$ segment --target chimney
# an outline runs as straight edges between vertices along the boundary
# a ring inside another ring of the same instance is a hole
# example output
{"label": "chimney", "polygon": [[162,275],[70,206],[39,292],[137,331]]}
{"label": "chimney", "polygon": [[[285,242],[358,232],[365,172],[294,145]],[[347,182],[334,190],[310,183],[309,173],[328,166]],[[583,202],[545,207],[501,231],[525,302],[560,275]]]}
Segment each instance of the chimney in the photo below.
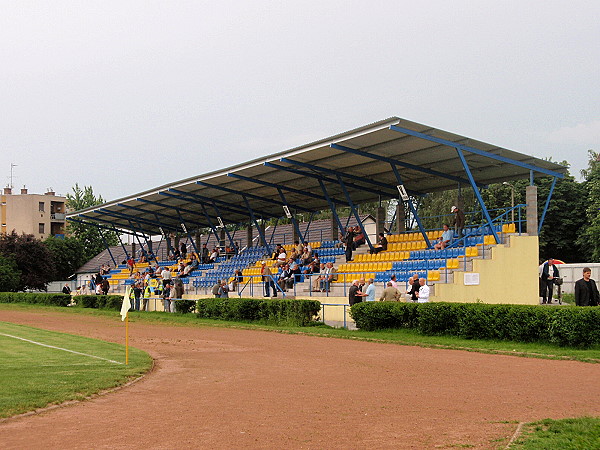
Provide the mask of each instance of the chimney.
{"label": "chimney", "polygon": [[48,191],[48,192],[45,193],[45,195],[54,196],[55,194],[55,193],[52,189],[51,187]]}
{"label": "chimney", "polygon": [[12,189],[8,186],[4,188],[4,195],[8,195],[12,194]]}
{"label": "chimney", "polygon": [[21,187],[21,195],[27,195],[28,193],[28,191],[26,187],[24,185],[22,189]]}

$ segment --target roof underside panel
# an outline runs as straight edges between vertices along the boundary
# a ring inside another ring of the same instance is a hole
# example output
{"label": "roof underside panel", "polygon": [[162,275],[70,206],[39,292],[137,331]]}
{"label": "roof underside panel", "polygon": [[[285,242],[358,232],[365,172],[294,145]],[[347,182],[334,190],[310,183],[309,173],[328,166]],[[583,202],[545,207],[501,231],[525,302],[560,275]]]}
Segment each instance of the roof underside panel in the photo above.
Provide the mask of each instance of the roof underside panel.
{"label": "roof underside panel", "polygon": [[282,196],[293,211],[304,213],[329,208],[321,183],[336,206],[348,205],[342,182],[354,204],[397,198],[395,166],[407,190],[414,195],[424,195],[428,193],[470,186],[467,175],[457,152],[457,146],[461,148],[475,182],[480,186],[529,177],[531,166],[535,167],[534,176],[546,176],[548,171],[560,177],[567,169],[557,164],[417,123],[394,117],[306,145],[207,174],[180,181],[98,206],[68,214],[67,218],[95,221],[103,225],[138,231],[148,234],[158,234],[161,226],[164,232],[183,232],[182,222],[189,231],[218,225],[217,215],[227,224],[248,222],[250,217],[246,201],[256,217],[265,218],[284,216]]}

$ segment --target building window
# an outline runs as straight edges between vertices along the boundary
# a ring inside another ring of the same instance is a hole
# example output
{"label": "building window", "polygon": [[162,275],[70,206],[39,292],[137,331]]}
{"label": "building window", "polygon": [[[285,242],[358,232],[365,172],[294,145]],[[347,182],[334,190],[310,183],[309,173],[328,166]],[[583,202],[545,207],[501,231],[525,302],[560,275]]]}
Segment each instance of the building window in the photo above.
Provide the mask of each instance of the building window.
{"label": "building window", "polygon": [[44,212],[45,210],[45,203],[43,202],[39,202],[39,210],[40,212]]}
{"label": "building window", "polygon": [[45,232],[45,224],[43,223],[39,223],[39,234],[44,234]]}

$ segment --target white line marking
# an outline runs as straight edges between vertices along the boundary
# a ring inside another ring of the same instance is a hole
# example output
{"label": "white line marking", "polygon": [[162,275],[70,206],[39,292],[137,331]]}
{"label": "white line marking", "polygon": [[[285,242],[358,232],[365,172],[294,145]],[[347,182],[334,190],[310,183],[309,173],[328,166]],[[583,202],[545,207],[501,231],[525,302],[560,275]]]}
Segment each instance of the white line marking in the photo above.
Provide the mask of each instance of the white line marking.
{"label": "white line marking", "polygon": [[23,338],[3,333],[0,333],[0,335],[20,340],[27,342],[45,347],[64,351],[80,355],[98,359],[106,361],[117,364],[124,364],[118,361],[108,359],[93,355],[83,353],[63,348],[46,344]]}
{"label": "white line marking", "polygon": [[508,443],[506,447],[506,449],[510,449],[512,445],[520,435],[523,427],[525,424],[524,422],[520,422],[517,427],[516,430]]}

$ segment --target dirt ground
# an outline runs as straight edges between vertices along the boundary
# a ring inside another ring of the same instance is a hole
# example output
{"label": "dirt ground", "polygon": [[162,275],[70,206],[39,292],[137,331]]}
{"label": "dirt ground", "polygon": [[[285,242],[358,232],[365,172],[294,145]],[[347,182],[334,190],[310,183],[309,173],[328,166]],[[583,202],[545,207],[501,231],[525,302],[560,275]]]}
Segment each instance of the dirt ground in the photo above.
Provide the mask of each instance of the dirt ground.
{"label": "dirt ground", "polygon": [[[520,422],[587,415],[600,416],[600,365],[535,359],[393,345],[224,328],[194,328],[132,323],[130,327],[131,345],[149,352],[156,361],[156,368],[141,381],[120,390],[79,403],[0,423],[0,447],[4,449],[57,448],[148,448],[155,449],[200,448],[436,448],[458,447],[493,448],[505,445]],[[116,342],[124,341],[124,327],[117,312],[114,319],[44,312],[0,311],[1,320]]]}

